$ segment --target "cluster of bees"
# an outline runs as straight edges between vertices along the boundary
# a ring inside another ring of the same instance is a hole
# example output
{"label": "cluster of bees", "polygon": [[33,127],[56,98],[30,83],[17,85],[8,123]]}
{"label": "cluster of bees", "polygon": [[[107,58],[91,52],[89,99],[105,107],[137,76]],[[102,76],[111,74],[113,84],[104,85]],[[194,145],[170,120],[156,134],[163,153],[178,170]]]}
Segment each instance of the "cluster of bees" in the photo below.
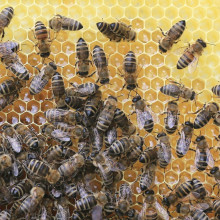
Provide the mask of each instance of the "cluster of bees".
{"label": "cluster of bees", "polygon": [[[39,73],[31,79],[29,89],[31,96],[40,93],[51,79],[53,98],[57,108],[48,109],[44,114],[48,122],[43,125],[39,134],[22,123],[18,123],[13,126],[9,124],[3,124],[0,139],[0,206],[5,208],[0,213],[0,220],[19,219],[70,219],[74,220],[91,219],[127,219],[131,220],[148,219],[174,219],[169,211],[170,206],[175,207],[180,219],[209,219],[206,213],[215,212],[215,219],[220,219],[220,199],[209,197],[202,182],[196,178],[183,182],[178,183],[168,194],[163,196],[162,205],[158,202],[152,189],[155,182],[155,173],[158,166],[165,169],[171,162],[172,157],[170,140],[168,135],[173,134],[178,128],[179,113],[177,101],[182,98],[188,101],[196,101],[197,93],[180,83],[173,81],[160,88],[161,92],[176,99],[168,102],[164,124],[165,130],[156,134],[157,145],[153,147],[147,147],[143,150],[145,137],[141,137],[136,131],[143,129],[148,133],[153,132],[156,115],[138,93],[137,74],[137,64],[134,52],[130,51],[125,55],[123,66],[123,75],[126,89],[130,91],[135,90],[135,95],[132,100],[136,115],[138,130],[121,109],[117,107],[118,98],[110,95],[103,101],[100,87],[105,84],[110,84],[110,79],[106,54],[100,46],[94,46],[92,53],[92,59],[97,71],[90,73],[89,49],[84,39],[80,38],[76,44],[77,68],[77,74],[81,77],[90,77],[97,73],[98,77],[96,84],[89,82],[78,85],[72,83],[70,88],[65,88],[62,76],[57,70],[57,65],[53,62],[45,63]],[[17,43],[9,41],[0,43],[0,51],[1,61],[14,75],[0,83],[0,109],[2,110],[19,97],[19,93],[31,76],[28,71],[21,62],[17,53],[19,48]],[[199,129],[203,127],[213,118],[214,125],[220,125],[219,105],[213,102],[204,105],[203,109],[197,110],[194,122],[186,121],[183,126],[176,144],[176,155],[180,158],[184,157],[189,150],[194,129]],[[204,171],[210,166],[209,176],[214,177],[218,186],[220,179],[220,173],[219,168],[214,166],[214,161],[205,137],[202,134],[195,139],[196,149],[195,166],[198,171]],[[136,33],[132,28],[121,22],[110,23],[100,22],[96,24],[100,32],[112,41],[118,42],[122,40],[135,41]],[[125,182],[121,183],[117,191],[117,185],[123,178],[123,171],[130,169],[138,161],[144,165],[140,175],[135,182],[140,178],[138,190],[143,196],[143,201],[140,212],[133,208],[134,204],[132,198],[132,185]],[[190,72],[194,71],[199,57],[207,44],[199,38],[195,43],[188,47],[178,61],[176,69],[182,69],[188,66]],[[43,61],[50,56],[50,47],[53,40],[49,39],[48,28],[39,20],[35,25],[34,34],[37,41],[36,46]],[[159,49],[161,53],[167,52],[179,39],[183,33],[186,25],[186,21],[179,21],[159,40]],[[78,21],[59,15],[57,15],[49,21],[49,27],[57,34],[62,30],[76,31],[82,29],[83,25]],[[8,26],[14,14],[13,7],[7,7],[0,14],[0,33],[4,38],[4,28]],[[103,185],[100,191],[92,189],[91,183],[98,176],[102,181]],[[215,95],[220,96],[220,84],[211,89]],[[194,201],[185,199],[192,195]]]}

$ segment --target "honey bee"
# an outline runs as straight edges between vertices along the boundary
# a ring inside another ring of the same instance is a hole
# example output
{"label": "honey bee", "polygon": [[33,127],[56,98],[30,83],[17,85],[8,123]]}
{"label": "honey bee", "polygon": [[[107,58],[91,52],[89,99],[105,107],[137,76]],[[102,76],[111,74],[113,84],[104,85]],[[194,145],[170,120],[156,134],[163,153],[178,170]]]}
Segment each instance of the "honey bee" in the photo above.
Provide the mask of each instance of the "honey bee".
{"label": "honey bee", "polygon": [[80,97],[74,96],[66,96],[65,98],[65,102],[68,107],[79,110],[80,109],[84,107],[85,101],[85,100]]}
{"label": "honey bee", "polygon": [[102,103],[101,102],[102,94],[100,90],[98,90],[95,94],[87,98],[85,105],[85,110],[86,116],[90,118],[95,116],[97,113]]}
{"label": "honey bee", "polygon": [[3,220],[11,220],[11,216],[10,211],[4,210],[0,212],[0,219]]}
{"label": "honey bee", "polygon": [[50,56],[51,49],[50,51],[51,40],[48,39],[48,32],[46,27],[41,21],[37,21],[35,24],[34,36],[38,41],[39,42],[35,45],[38,47],[40,56],[43,58],[46,58]]}
{"label": "honey bee", "polygon": [[109,83],[109,75],[108,64],[106,56],[104,51],[100,46],[96,45],[93,49],[92,55],[93,61],[97,69],[97,73],[99,78],[98,77],[97,83],[99,80],[101,84],[105,84]]}
{"label": "honey bee", "polygon": [[152,132],[154,125],[154,123],[152,115],[148,109],[146,103],[145,105],[145,101],[140,97],[142,96],[136,95],[132,100],[135,106],[135,111],[137,115],[137,122],[139,129],[143,129],[144,128],[148,133]]}
{"label": "honey bee", "polygon": [[54,62],[50,62],[49,64],[42,66],[44,67],[40,70],[38,69],[39,70],[39,74],[33,77],[33,79],[31,81],[29,89],[30,90],[30,94],[33,95],[40,93],[48,83],[49,81],[52,77],[55,72],[56,72],[57,68],[57,67]]}
{"label": "honey bee", "polygon": [[25,215],[26,217],[26,218],[31,215],[36,211],[40,204],[45,194],[45,190],[41,187],[40,186],[36,186],[31,189],[30,194],[21,204],[20,206],[16,211],[16,216],[18,216],[20,217]]}
{"label": "honey bee", "polygon": [[111,126],[105,133],[105,137],[104,139],[106,148],[109,148],[117,139],[117,131],[115,127],[116,126]]}
{"label": "honey bee", "polygon": [[92,131],[92,135],[91,139],[92,145],[92,150],[91,157],[95,157],[101,150],[103,146],[103,139],[104,137],[103,132],[102,132],[96,128],[95,127]]}
{"label": "honey bee", "polygon": [[144,191],[150,188],[154,183],[155,179],[155,175],[156,165],[155,163],[152,163],[148,165],[143,168],[143,171],[141,175],[140,182],[140,187],[141,191]]}
{"label": "honey bee", "polygon": [[34,151],[39,150],[39,142],[38,138],[32,130],[31,130],[23,124],[21,123],[19,123],[14,126],[15,131],[21,136],[21,140],[23,140],[23,141],[30,149]]}
{"label": "honey bee", "polygon": [[122,37],[116,34],[111,30],[110,26],[111,25],[105,22],[99,22],[95,24],[97,25],[97,27],[102,34],[106,37],[110,39],[110,41],[120,42],[122,38]]}
{"label": "honey bee", "polygon": [[218,199],[216,200],[214,200],[213,203],[213,209],[215,212],[215,216],[218,217],[217,220],[219,218],[220,214],[220,200]]}
{"label": "honey bee", "polygon": [[20,153],[22,150],[22,146],[21,139],[20,139],[18,134],[14,128],[9,124],[4,124],[2,127],[3,130],[3,134],[2,134],[6,143],[7,143],[15,153]]}
{"label": "honey bee", "polygon": [[119,196],[116,207],[115,211],[118,216],[121,217],[126,215],[131,206],[133,202],[132,201],[132,192],[130,187],[131,186],[126,183],[124,183],[120,185],[119,192]]}
{"label": "honey bee", "polygon": [[18,78],[10,78],[12,79],[8,79],[4,80],[1,84],[0,82],[0,95],[4,96],[7,95],[15,93],[16,91],[20,91],[20,90],[23,86],[19,80]]}
{"label": "honey bee", "polygon": [[14,9],[12,7],[9,7],[5,8],[1,11],[0,16],[0,31],[1,39],[3,39],[5,34],[4,29],[5,27],[9,27],[7,26],[9,25],[14,14]]}
{"label": "honey bee", "polygon": [[66,17],[59,14],[57,14],[57,15],[53,17],[53,18],[49,20],[49,27],[55,31],[55,32],[59,32],[61,30],[65,30],[74,31],[79,30],[83,28],[83,26],[79,21],[69,18]]}
{"label": "honey bee", "polygon": [[19,95],[18,91],[15,91],[14,93],[4,96],[0,97],[0,111],[7,107],[9,105],[13,104],[13,103],[19,96]]}
{"label": "honey bee", "polygon": [[206,197],[207,193],[205,188],[202,183],[202,182],[195,178],[194,177],[191,181],[193,185],[193,189],[192,193],[194,197],[198,200],[202,200]]}
{"label": "honey bee", "polygon": [[129,135],[129,136],[135,133],[136,130],[136,126],[130,122],[130,121],[122,110],[118,108],[116,108],[114,115],[114,120],[116,124],[119,128],[121,128],[123,136],[124,135]]}
{"label": "honey bee", "polygon": [[125,39],[128,41],[135,41],[136,37],[136,32],[130,27],[132,26],[129,26],[122,22],[115,22],[110,24],[110,28],[114,34],[115,33],[118,36],[122,37],[125,41]]}
{"label": "honey bee", "polygon": [[44,135],[57,141],[62,145],[66,147],[72,146],[72,142],[71,139],[66,132],[62,132],[61,130],[57,129],[56,128],[56,127],[50,124],[44,124],[41,129],[41,133]]}
{"label": "honey bee", "polygon": [[91,145],[90,144],[88,140],[86,139],[87,140],[80,138],[78,142],[78,153],[84,156],[84,158],[87,158],[89,156],[90,152]]}
{"label": "honey bee", "polygon": [[209,164],[210,167],[214,167],[214,160],[211,154],[209,149],[208,144],[204,136],[198,136],[195,142],[197,146],[196,147],[195,165],[198,171],[202,171],[206,169]]}
{"label": "honey bee", "polygon": [[156,199],[155,194],[153,190],[146,190],[144,194],[145,200],[144,198],[144,202],[140,215],[141,219],[147,220],[148,219],[159,219],[168,220],[170,219],[167,211],[160,205]]}
{"label": "honey bee", "polygon": [[180,137],[177,142],[176,151],[177,156],[180,158],[181,158],[186,155],[187,151],[188,152],[191,141],[191,140],[193,133],[193,125],[190,121],[186,121],[184,124],[182,129],[180,133]]}
{"label": "honey bee", "polygon": [[114,113],[116,109],[117,102],[117,98],[116,98],[113,96],[109,96],[105,102],[104,105],[103,109],[100,113],[98,117],[97,122],[96,128],[101,131],[103,132],[107,131],[107,130],[111,124],[114,118]]}
{"label": "honey bee", "polygon": [[162,133],[158,133],[157,138],[159,141],[158,147],[159,145],[158,154],[158,158],[160,167],[165,169],[168,164],[170,163],[172,155],[171,151],[171,147],[170,143],[169,138],[164,132],[160,132]]}
{"label": "honey bee", "polygon": [[158,159],[158,155],[157,151],[158,151],[156,147],[153,148],[149,147],[148,148],[147,147],[141,155],[140,154],[139,162],[144,163],[147,165],[151,163],[156,161]]}
{"label": "honey bee", "polygon": [[83,77],[84,77],[88,76],[89,72],[89,68],[91,63],[93,63],[88,59],[89,57],[89,50],[87,45],[84,39],[83,38],[79,38],[79,39],[76,46],[76,55],[78,59],[78,60],[75,65],[76,66],[78,67],[78,70],[76,74],[78,74]]}
{"label": "honey bee", "polygon": [[217,103],[213,102],[209,103],[207,104],[209,105],[204,105],[203,109],[201,109],[198,111],[196,112],[199,112],[196,117],[194,123],[194,129],[199,129],[203,127],[208,123],[211,118],[212,117],[219,111],[219,107]]}
{"label": "honey bee", "polygon": [[174,81],[170,81],[173,83],[161,87],[160,90],[163,94],[173,97],[179,99],[180,97],[186,99],[186,101],[191,100],[195,100],[196,98],[196,94],[194,90],[186,87],[182,84]]}
{"label": "honey bee", "polygon": [[181,36],[183,33],[185,29],[186,24],[185,20],[181,20],[172,26],[168,32],[165,35],[161,29],[161,31],[164,36],[159,42],[159,49],[161,53],[165,53],[172,48],[173,44],[176,43],[177,43],[177,41]]}
{"label": "honey bee", "polygon": [[182,69],[187,67],[188,66],[189,73],[193,73],[195,70],[197,66],[198,62],[199,56],[201,56],[204,48],[206,48],[207,44],[200,38],[201,39],[197,39],[195,43],[191,45],[185,50],[183,54],[179,59],[177,65],[177,69]]}
{"label": "honey bee", "polygon": [[177,103],[173,101],[169,101],[171,102],[168,102],[167,113],[166,111],[167,117],[164,119],[165,123],[165,128],[167,133],[169,134],[173,134],[176,130],[178,126],[179,117],[178,119],[179,112]]}
{"label": "honey bee", "polygon": [[15,200],[19,199],[23,197],[25,193],[29,193],[32,187],[32,186],[31,182],[27,179],[25,180],[23,180],[11,188],[10,191],[11,194]]}
{"label": "honey bee", "polygon": [[60,174],[57,169],[52,169],[49,165],[42,161],[35,159],[30,159],[32,160],[23,162],[24,168],[26,169],[27,173],[31,175],[32,176],[39,177],[45,179],[48,183],[53,184],[55,184],[60,178]]}
{"label": "honey bee", "polygon": [[[74,87],[73,92],[74,90],[74,95],[81,97],[86,97],[90,96],[94,94],[98,91],[99,87],[97,84],[91,83],[90,82],[88,83],[81,84],[77,86],[73,84],[70,84]],[[72,93],[68,94],[71,95],[71,94]]]}
{"label": "honey bee", "polygon": [[194,184],[192,180],[189,180],[180,184],[178,183],[175,187],[175,188],[168,196],[164,196],[162,201],[163,205],[169,208],[170,206],[175,204],[179,199],[182,199],[189,195],[194,189]]}
{"label": "honey bee", "polygon": [[85,163],[84,157],[81,155],[77,153],[74,155],[66,161],[64,161],[58,169],[60,175],[66,178],[76,176],[77,174],[84,165]]}
{"label": "honey bee", "polygon": [[108,149],[108,154],[112,156],[117,156],[123,154],[124,154],[129,150],[130,146],[130,142],[128,138],[127,137],[123,137],[125,138],[122,138],[118,140],[115,141]]}
{"label": "honey bee", "polygon": [[[220,181],[220,172],[219,168],[215,166],[216,167],[211,168],[210,172],[211,173],[207,175],[214,177],[216,182],[218,182],[213,186],[213,190],[217,184],[219,189]],[[219,195],[219,192],[218,193]]]}

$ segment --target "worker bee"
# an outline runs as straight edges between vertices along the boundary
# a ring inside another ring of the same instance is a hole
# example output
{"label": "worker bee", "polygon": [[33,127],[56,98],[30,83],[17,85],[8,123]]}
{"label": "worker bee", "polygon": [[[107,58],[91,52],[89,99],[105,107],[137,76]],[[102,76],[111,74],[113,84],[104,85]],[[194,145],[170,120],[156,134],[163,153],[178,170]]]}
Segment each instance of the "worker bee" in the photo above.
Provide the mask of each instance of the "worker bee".
{"label": "worker bee", "polygon": [[169,137],[163,132],[159,133],[158,132],[157,138],[159,141],[158,147],[159,146],[158,152],[158,156],[159,164],[161,168],[166,168],[166,166],[170,163],[172,155],[171,151],[171,147],[169,139]]}
{"label": "worker bee", "polygon": [[185,87],[186,86],[182,84],[174,81],[170,81],[173,83],[161,87],[160,90],[163,94],[173,97],[179,99],[179,97],[186,99],[186,101],[191,100],[195,100],[196,96],[195,90],[194,92],[193,89],[192,89]]}
{"label": "worker bee", "polygon": [[[82,97],[86,97],[90,96],[94,94],[98,91],[99,87],[97,84],[92,83],[88,82],[90,83],[86,83],[78,85],[77,86],[73,84],[70,84],[75,88],[73,89],[74,95]],[[71,95],[71,93],[68,94]]]}
{"label": "worker bee", "polygon": [[195,43],[191,45],[185,50],[183,54],[179,59],[177,65],[177,69],[182,69],[187,67],[188,66],[189,73],[193,73],[195,70],[197,66],[198,62],[199,56],[201,56],[204,48],[206,48],[207,44],[200,38],[201,39],[197,39]]}
{"label": "worker bee", "polygon": [[219,111],[219,107],[217,103],[213,102],[209,103],[208,102],[208,105],[205,104],[203,108],[196,112],[199,112],[196,117],[194,123],[194,127],[195,129],[199,129],[203,127],[208,123],[211,118],[212,117]]}
{"label": "worker bee", "polygon": [[148,189],[154,184],[155,178],[155,174],[156,166],[155,162],[153,163],[152,163],[148,165],[143,168],[143,171],[141,175],[140,182],[140,187],[141,191],[144,191]]}
{"label": "worker bee", "polygon": [[151,163],[156,161],[158,157],[157,149],[155,146],[154,148],[148,147],[148,149],[147,147],[141,155],[140,154],[139,162],[144,163],[147,165]]}
{"label": "worker bee", "polygon": [[0,95],[4,96],[7,95],[12,94],[17,91],[21,91],[20,90],[23,86],[19,80],[20,79],[16,78],[12,77],[14,78],[4,80],[1,84],[0,82]]}
{"label": "worker bee", "polygon": [[93,61],[97,69],[97,73],[99,78],[98,77],[97,83],[99,80],[101,84],[105,84],[109,83],[109,75],[108,64],[106,56],[104,51],[100,46],[96,45],[93,49],[93,51],[92,55]]}
{"label": "worker bee", "polygon": [[177,103],[173,101],[169,101],[171,102],[168,102],[167,113],[166,111],[167,117],[164,119],[165,123],[165,128],[167,133],[169,134],[173,134],[176,130],[178,126],[179,117],[178,119],[179,112]]}
{"label": "worker bee", "polygon": [[78,188],[77,186],[81,199],[77,200],[75,204],[76,210],[79,211],[84,211],[91,210],[95,205],[96,207],[97,201],[95,197],[94,194],[88,191],[84,188],[83,184],[79,184],[81,185],[78,185]]}
{"label": "worker bee", "polygon": [[136,130],[136,126],[130,122],[130,121],[122,110],[118,108],[116,108],[114,115],[114,120],[116,124],[119,128],[121,128],[123,136],[124,135],[129,135],[129,136],[135,133]]}
{"label": "worker bee", "polygon": [[122,37],[125,41],[125,39],[128,41],[135,41],[136,36],[136,32],[130,27],[132,26],[129,26],[122,22],[115,22],[117,23],[112,23],[110,24],[110,28],[114,34],[115,33],[118,36]]}
{"label": "worker bee", "polygon": [[185,29],[186,24],[185,20],[181,20],[172,26],[168,32],[165,35],[161,29],[161,31],[164,36],[159,42],[159,49],[161,53],[165,53],[172,48],[173,44],[176,43],[177,43],[177,41],[181,36],[183,33]]}
{"label": "worker bee", "polygon": [[123,37],[116,34],[111,30],[110,26],[111,25],[105,22],[99,22],[95,24],[97,25],[97,27],[101,33],[105,36],[110,39],[110,41],[120,42],[122,38]]}
{"label": "worker bee", "polygon": [[16,216],[20,217],[25,215],[26,217],[27,218],[35,212],[40,204],[45,194],[45,190],[41,187],[40,186],[36,186],[31,189],[30,194],[21,204],[20,206],[16,211]]}
{"label": "worker bee", "polygon": [[202,171],[206,169],[209,164],[210,167],[214,167],[214,160],[211,154],[209,149],[208,144],[204,136],[198,136],[195,142],[197,146],[196,147],[195,165],[198,171]]}
{"label": "worker bee", "polygon": [[76,74],[78,74],[83,77],[84,77],[88,76],[89,72],[89,67],[92,62],[88,59],[89,57],[89,51],[88,46],[83,38],[79,38],[79,39],[76,46],[76,55],[78,59],[78,60],[75,65],[76,66],[78,67],[78,70]]}
{"label": "worker bee", "polygon": [[193,189],[192,193],[195,198],[199,200],[203,200],[206,197],[207,193],[205,188],[202,183],[202,182],[195,178],[194,177],[191,181],[193,185]]}
{"label": "worker bee", "polygon": [[64,161],[58,169],[60,175],[66,178],[76,176],[77,174],[84,165],[85,163],[84,157],[81,155],[77,153],[76,154],[69,158],[68,160]]}
{"label": "worker bee", "polygon": [[57,67],[54,62],[50,62],[49,64],[42,66],[44,67],[40,70],[37,68],[39,72],[40,73],[32,78],[29,89],[30,90],[30,94],[33,95],[40,93],[48,83],[49,81],[52,77],[55,72],[56,72],[57,68]]}
{"label": "worker bee", "polygon": [[194,188],[194,184],[192,180],[188,180],[188,181],[176,185],[174,190],[172,190],[171,194],[170,192],[168,196],[164,196],[162,201],[163,205],[168,207],[168,208],[172,205],[176,203],[179,199],[182,199],[189,195],[193,190]]}
{"label": "worker bee", "polygon": [[85,102],[85,100],[83,98],[75,96],[66,96],[65,98],[65,102],[68,107],[79,110],[84,106]]}
{"label": "worker bee", "polygon": [[136,95],[132,100],[135,106],[135,111],[137,115],[137,123],[139,128],[142,129],[144,128],[148,133],[152,132],[154,125],[154,123],[152,115],[150,112],[150,108],[148,111],[148,108],[145,102],[141,97],[142,96]]}
{"label": "worker bee", "polygon": [[38,47],[40,56],[43,58],[46,58],[50,56],[50,52],[51,52],[50,48],[51,40],[48,39],[48,32],[46,27],[41,21],[37,21],[35,24],[35,26],[34,35],[36,40],[37,38],[38,42],[36,45]]}
{"label": "worker bee", "polygon": [[124,183],[120,185],[119,192],[119,197],[117,202],[115,211],[118,216],[121,217],[126,215],[131,206],[133,202],[132,201],[132,192],[130,187],[131,186],[126,183]]}
{"label": "worker bee", "polygon": [[69,137],[68,133],[64,132],[60,131],[62,130],[56,129],[56,127],[50,124],[44,124],[42,128],[41,129],[41,133],[44,135],[57,141],[62,145],[66,147],[72,146],[72,142],[70,137]]}
{"label": "worker bee", "polygon": [[156,199],[155,194],[153,190],[146,190],[144,194],[145,200],[144,198],[144,203],[142,207],[142,209],[140,215],[141,219],[159,219],[170,220],[169,215],[165,209],[160,205]]}
{"label": "worker bee", "polygon": [[105,143],[105,147],[108,148],[117,140],[117,131],[115,127],[116,126],[110,126],[110,127],[105,133],[105,137],[104,139]]}
{"label": "worker bee", "polygon": [[117,156],[123,154],[124,154],[129,150],[130,146],[130,142],[128,138],[127,137],[123,137],[125,138],[122,138],[118,140],[115,141],[108,149],[108,154],[112,156]]}
{"label": "worker bee", "polygon": [[180,137],[177,142],[176,151],[177,156],[180,158],[186,155],[187,151],[188,152],[191,141],[191,140],[193,133],[193,125],[190,121],[186,121],[184,124],[182,129],[180,133]]}
{"label": "worker bee", "polygon": [[14,126],[15,131],[21,136],[21,140],[23,140],[23,141],[30,149],[35,151],[38,150],[39,150],[39,142],[38,138],[35,133],[23,124],[21,123],[19,123]]}
{"label": "worker bee", "polygon": [[114,113],[116,109],[117,102],[117,98],[116,98],[113,96],[109,96],[105,102],[104,105],[103,109],[100,113],[98,117],[97,122],[96,128],[101,131],[103,132],[107,131],[107,130],[111,124],[114,118]]}
{"label": "worker bee", "polygon": [[11,216],[10,211],[6,210],[4,210],[0,212],[0,219],[3,220],[11,220]]}
{"label": "worker bee", "polygon": [[16,153],[20,153],[22,150],[22,145],[21,140],[18,134],[14,128],[9,124],[5,124],[2,126],[3,132],[4,141],[8,144],[7,145],[11,147],[12,150]]}
{"label": "worker bee", "polygon": [[57,14],[57,15],[53,17],[53,18],[49,20],[49,27],[55,31],[55,32],[59,32],[61,30],[65,30],[74,31],[79,30],[83,28],[83,26],[79,21],[69,18],[66,17],[59,14]]}
{"label": "worker bee", "polygon": [[3,39],[5,34],[4,29],[5,27],[9,27],[7,26],[9,25],[14,14],[14,9],[12,7],[9,7],[5,8],[1,11],[0,16],[0,31],[1,39]]}
{"label": "worker bee", "polygon": [[4,109],[9,105],[13,104],[13,103],[19,96],[19,95],[18,91],[15,91],[14,93],[4,96],[0,97],[0,111]]}
{"label": "worker bee", "polygon": [[10,192],[14,199],[17,199],[15,200],[22,198],[25,193],[29,193],[32,187],[32,186],[31,182],[27,179],[25,180],[23,180],[17,184],[13,186],[10,190]]}
{"label": "worker bee", "polygon": [[85,110],[86,116],[90,118],[95,116],[97,113],[102,103],[101,102],[102,94],[100,90],[99,90],[93,95],[88,97],[85,104]]}

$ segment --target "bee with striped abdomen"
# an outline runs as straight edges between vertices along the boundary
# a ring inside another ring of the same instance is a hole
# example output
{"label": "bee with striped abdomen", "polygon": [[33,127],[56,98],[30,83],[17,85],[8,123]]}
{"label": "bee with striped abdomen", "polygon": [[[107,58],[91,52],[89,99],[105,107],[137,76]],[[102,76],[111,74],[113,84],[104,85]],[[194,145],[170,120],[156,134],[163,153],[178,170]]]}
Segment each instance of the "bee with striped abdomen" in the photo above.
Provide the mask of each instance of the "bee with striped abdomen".
{"label": "bee with striped abdomen", "polygon": [[109,41],[120,42],[122,38],[122,37],[116,34],[111,30],[110,26],[111,25],[105,22],[99,22],[95,24],[97,25],[97,27],[101,33],[105,36],[111,40]]}
{"label": "bee with striped abdomen", "polygon": [[176,43],[177,43],[177,41],[181,36],[183,33],[185,29],[186,24],[185,20],[181,20],[172,26],[168,32],[165,35],[161,29],[163,36],[165,37],[161,37],[163,38],[159,40],[159,49],[161,53],[165,53],[172,48],[173,44]]}
{"label": "bee with striped abdomen", "polygon": [[180,133],[180,137],[177,142],[176,151],[177,156],[180,158],[186,155],[187,151],[188,152],[192,137],[193,133],[193,129],[194,129],[193,125],[194,124],[189,121],[186,121],[184,124],[182,129]]}
{"label": "bee with striped abdomen", "polygon": [[109,75],[108,64],[106,56],[104,51],[100,46],[96,45],[93,49],[92,55],[93,61],[97,69],[98,78],[97,83],[99,80],[101,84],[105,84],[109,83]]}
{"label": "bee with striped abdomen", "polygon": [[78,192],[76,184],[72,183],[69,184],[65,183],[64,184],[64,194],[69,198],[73,198],[75,199],[77,195]]}
{"label": "bee with striped abdomen", "polygon": [[192,193],[194,197],[198,200],[204,200],[207,195],[207,192],[204,186],[201,181],[195,178],[194,177],[191,181],[193,186],[193,190]]}
{"label": "bee with striped abdomen", "polygon": [[210,167],[214,167],[214,160],[212,155],[211,155],[209,147],[207,142],[205,138],[205,136],[198,136],[196,139],[195,144],[196,142],[196,152],[195,161],[195,165],[198,171],[202,171],[206,169],[209,164]]}
{"label": "bee with striped abdomen", "polygon": [[54,62],[50,62],[49,64],[42,66],[44,67],[40,70],[37,68],[39,70],[39,74],[33,77],[33,79],[31,81],[29,89],[30,90],[30,94],[33,95],[40,93],[48,83],[49,81],[52,77],[55,72],[56,72],[57,68],[57,67]]}
{"label": "bee with striped abdomen", "polygon": [[8,7],[6,8],[5,8],[1,11],[0,16],[0,31],[1,39],[3,39],[5,34],[4,30],[6,26],[7,28],[8,26],[9,25],[11,21],[13,16],[14,16],[14,9],[12,7]]}
{"label": "bee with striped abdomen", "polygon": [[75,96],[66,96],[65,98],[65,102],[67,106],[74,109],[79,110],[83,108],[85,104],[85,100],[83,98]]}
{"label": "bee with striped abdomen", "polygon": [[38,47],[40,56],[43,58],[46,58],[50,56],[51,49],[50,48],[51,44],[50,39],[48,39],[49,36],[48,31],[46,27],[41,21],[37,21],[35,24],[34,35],[35,37],[38,41],[36,45]]}
{"label": "bee with striped abdomen", "polygon": [[139,161],[139,162],[143,163],[147,165],[153,162],[155,162],[158,158],[158,151],[156,147],[153,148],[149,147],[147,148],[146,148],[140,156]]}
{"label": "bee with striped abdomen", "polygon": [[75,31],[79,30],[83,28],[83,26],[79,21],[63,16],[59,14],[53,17],[53,18],[49,20],[49,27],[55,31],[55,32],[59,32],[60,30],[64,30]]}
{"label": "bee with striped abdomen", "polygon": [[217,86],[212,87],[212,89],[211,89],[214,94],[219,97],[220,97],[220,85],[215,85]]}
{"label": "bee with striped abdomen", "polygon": [[166,132],[169,134],[173,134],[176,130],[178,126],[179,117],[178,116],[179,114],[178,105],[177,103],[173,101],[169,101],[168,103],[167,110],[165,113],[167,114],[167,117],[164,119]]}
{"label": "bee with striped abdomen", "polygon": [[130,146],[130,142],[128,138],[127,137],[123,137],[125,138],[122,138],[118,140],[115,141],[108,149],[108,154],[112,156],[118,156],[124,154],[129,150]]}
{"label": "bee with striped abdomen", "polygon": [[130,41],[135,41],[136,37],[136,32],[130,27],[132,26],[129,26],[122,22],[115,22],[110,24],[110,28],[115,35],[116,33],[116,35],[121,37],[125,40]]}
{"label": "bee with striped abdomen", "polygon": [[[216,167],[216,166],[212,168],[211,167],[210,174],[207,175],[211,176],[214,177],[214,178],[216,182],[217,183],[213,186],[213,190],[217,184],[219,190],[220,184],[220,172],[219,167]],[[218,190],[218,194],[219,196],[219,192]],[[220,208],[219,206],[219,210],[220,212]]]}
{"label": "bee with striped abdomen", "polygon": [[150,111],[151,111],[150,109],[148,110],[147,104],[145,102],[141,97],[142,96],[136,95],[132,100],[133,104],[134,103],[136,115],[137,115],[137,122],[139,129],[143,129],[144,128],[148,133],[152,132],[154,125],[154,123],[152,115]]}
{"label": "bee with striped abdomen", "polygon": [[196,112],[199,112],[196,117],[194,123],[194,129],[199,129],[205,126],[214,115],[219,111],[219,107],[217,103],[213,102],[207,104],[205,104],[203,108]]}
{"label": "bee with striped abdomen", "polygon": [[199,56],[201,56],[204,48],[206,48],[207,44],[201,39],[197,39],[195,43],[191,45],[185,50],[183,54],[179,59],[177,65],[177,69],[182,69],[187,67],[188,66],[189,73],[193,73],[197,67],[198,61]]}
{"label": "bee with striped abdomen", "polygon": [[77,86],[73,84],[71,84],[74,88],[72,92],[71,89],[69,92],[70,96],[73,91],[74,92],[74,95],[81,97],[86,97],[90,96],[94,94],[98,91],[99,87],[97,84],[89,82],[90,83],[86,83],[78,85]]}
{"label": "bee with striped abdomen", "polygon": [[78,70],[76,74],[78,74],[82,77],[87,77],[89,73],[89,68],[92,63],[88,58],[89,58],[89,51],[88,46],[83,38],[79,38],[76,45],[76,55],[78,59],[78,60],[75,65],[76,66],[78,67]]}
{"label": "bee with striped abdomen", "polygon": [[218,199],[217,199],[213,201],[213,209],[215,213],[215,216],[218,220],[220,216],[220,200]]}

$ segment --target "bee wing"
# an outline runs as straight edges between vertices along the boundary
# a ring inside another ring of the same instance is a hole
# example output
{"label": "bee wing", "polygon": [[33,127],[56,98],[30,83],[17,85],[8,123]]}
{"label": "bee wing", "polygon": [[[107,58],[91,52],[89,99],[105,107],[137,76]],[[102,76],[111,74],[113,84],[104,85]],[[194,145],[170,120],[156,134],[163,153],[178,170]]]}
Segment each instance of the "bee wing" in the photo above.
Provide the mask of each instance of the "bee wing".
{"label": "bee wing", "polygon": [[181,55],[189,48],[186,46],[182,47],[181,47],[174,50],[173,53],[177,55]]}
{"label": "bee wing", "polygon": [[142,129],[143,129],[146,121],[146,116],[145,112],[141,111],[137,109],[136,111],[137,115],[137,123],[139,128]]}
{"label": "bee wing", "polygon": [[197,164],[199,161],[200,155],[200,151],[197,147],[196,152],[195,161],[195,165],[197,168]]}
{"label": "bee wing", "polygon": [[93,207],[92,212],[92,220],[102,220],[103,219],[102,216],[102,206],[98,205],[95,205],[97,206]]}
{"label": "bee wing", "polygon": [[67,210],[65,210],[62,206],[58,204],[58,208],[60,215],[61,219],[66,220],[68,219],[68,215]]}
{"label": "bee wing", "polygon": [[13,175],[17,177],[18,176],[19,172],[18,166],[16,162],[14,162],[13,165]]}
{"label": "bee wing", "polygon": [[210,151],[208,147],[206,150],[207,156],[207,160],[209,161],[207,161],[209,166],[212,167],[214,167],[214,160],[212,154],[211,155]]}
{"label": "bee wing", "polygon": [[189,73],[193,73],[195,70],[198,64],[198,59],[199,59],[198,55],[195,55],[193,61],[189,64],[188,69]]}
{"label": "bee wing", "polygon": [[177,144],[179,147],[179,151],[184,155],[188,152],[191,141],[191,138],[186,138],[185,133],[186,132],[181,132],[181,134],[180,138],[177,143]]}
{"label": "bee wing", "polygon": [[5,47],[4,43],[0,43],[0,57],[7,56],[8,56],[14,52],[10,49],[6,47]]}
{"label": "bee wing", "polygon": [[169,220],[169,216],[166,210],[156,201],[155,204],[155,208],[157,209],[158,213],[159,216],[164,220]]}
{"label": "bee wing", "polygon": [[58,129],[56,129],[50,134],[55,138],[57,138],[62,141],[70,141],[70,137],[69,137],[67,132],[64,132]]}
{"label": "bee wing", "polygon": [[7,139],[12,148],[16,153],[20,153],[21,151],[21,149],[22,147],[18,137],[15,133],[13,136],[14,137],[7,136]]}
{"label": "bee wing", "polygon": [[40,220],[46,220],[47,216],[47,211],[44,205],[42,208],[42,210]]}
{"label": "bee wing", "polygon": [[177,119],[177,116],[173,114],[171,113],[173,112],[168,112],[167,120],[167,124],[169,128],[173,128]]}
{"label": "bee wing", "polygon": [[163,150],[164,156],[165,161],[168,163],[170,162],[172,156],[171,151],[171,147],[166,145],[163,143],[161,143],[161,146]]}

